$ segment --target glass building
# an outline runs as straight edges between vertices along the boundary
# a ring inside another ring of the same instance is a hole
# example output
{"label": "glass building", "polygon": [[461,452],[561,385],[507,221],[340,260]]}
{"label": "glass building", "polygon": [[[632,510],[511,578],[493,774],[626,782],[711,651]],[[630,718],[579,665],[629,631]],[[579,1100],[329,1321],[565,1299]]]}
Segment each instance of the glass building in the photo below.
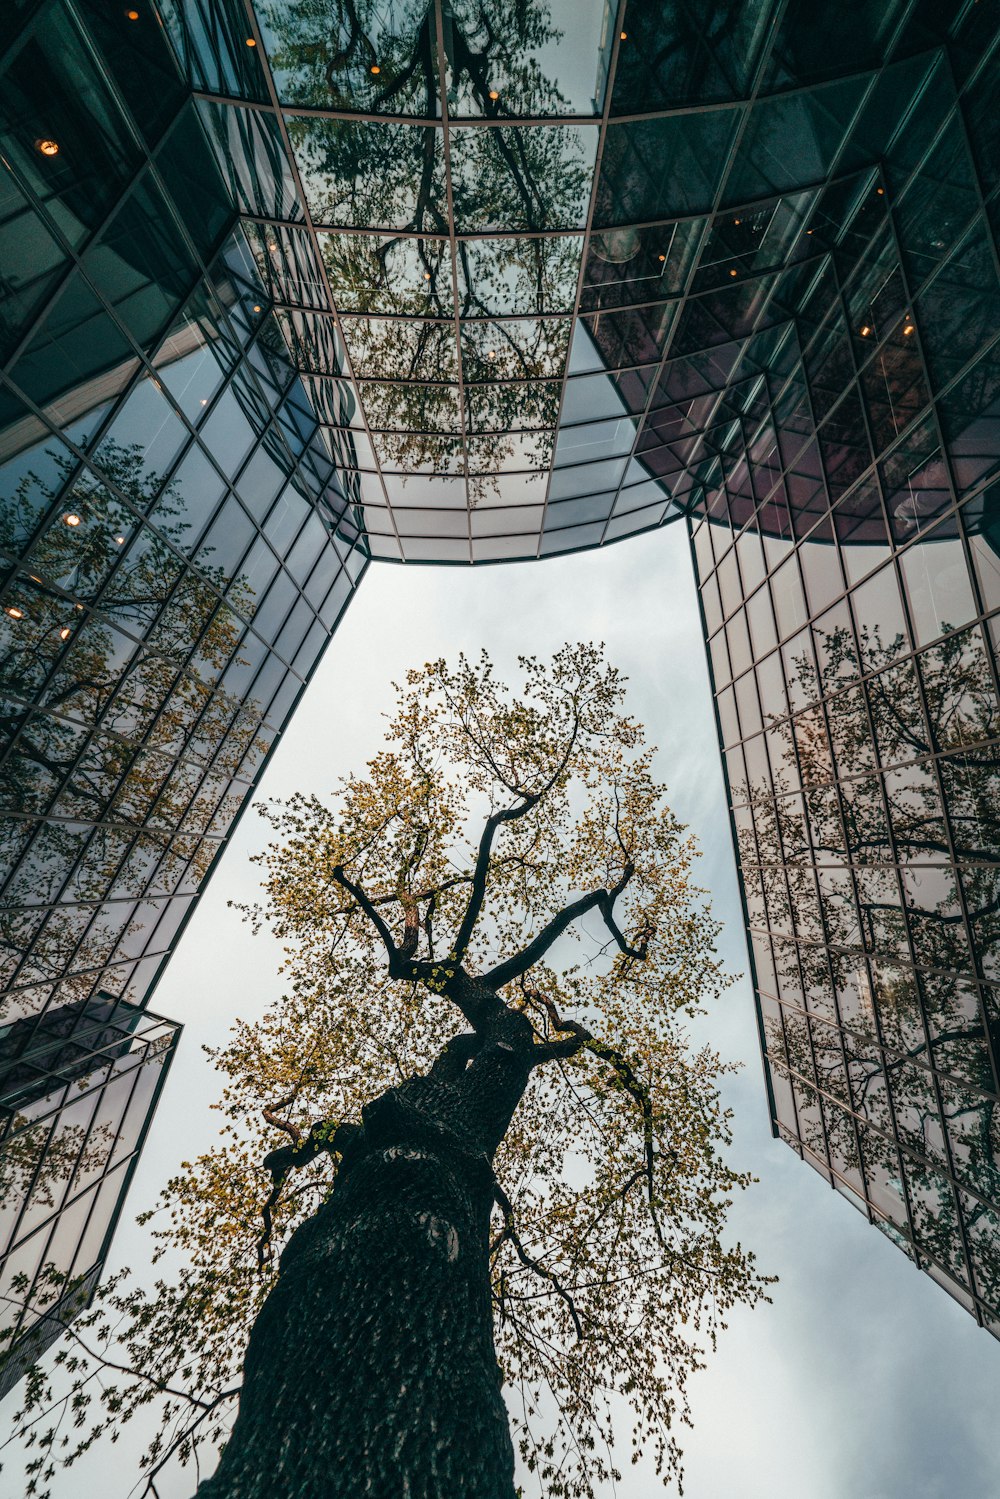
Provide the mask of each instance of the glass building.
{"label": "glass building", "polygon": [[782,1137],[982,1321],[1000,1332],[1000,933],[997,637],[1000,600],[999,24],[977,0],[730,0],[707,8],[684,0],[257,0],[17,0],[0,51],[0,626],[3,630],[0,1105],[7,1176],[0,1293],[14,1353],[54,1333],[92,1290],[174,1037],[144,1006],[195,898],[369,560],[465,564],[529,558],[600,545],[674,521],[690,529],[741,870],[772,1116]]}

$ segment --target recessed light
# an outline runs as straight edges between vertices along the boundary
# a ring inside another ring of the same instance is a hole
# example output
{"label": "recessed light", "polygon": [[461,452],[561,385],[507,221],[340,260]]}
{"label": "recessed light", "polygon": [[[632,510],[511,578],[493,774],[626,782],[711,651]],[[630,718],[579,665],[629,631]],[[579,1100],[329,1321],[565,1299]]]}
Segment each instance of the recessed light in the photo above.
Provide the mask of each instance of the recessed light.
{"label": "recessed light", "polygon": [[620,40],[627,40],[627,32],[623,31],[620,34]]}
{"label": "recessed light", "polygon": [[737,218],[734,219],[734,224],[738,226],[741,224],[741,219],[737,217]]}
{"label": "recessed light", "polygon": [[431,280],[431,275],[430,271],[424,271],[424,280]]}
{"label": "recessed light", "polygon": [[661,263],[665,262],[666,256],[662,253],[658,255],[658,259]]}
{"label": "recessed light", "polygon": [[64,626],[59,631],[59,638],[63,641],[68,640],[71,634],[71,630],[69,626]]}
{"label": "recessed light", "polygon": [[376,76],[380,74],[381,70],[380,66],[376,64],[373,64],[370,69],[371,74]]}
{"label": "recessed light", "polygon": [[65,524],[72,528],[76,528],[81,524],[82,518],[77,512],[68,512],[63,518]]}
{"label": "recessed light", "polygon": [[867,324],[863,324],[860,328],[860,335],[863,337],[867,337],[871,335],[872,330],[871,326]]}
{"label": "recessed light", "polygon": [[253,304],[253,309],[252,309],[254,313],[260,313],[261,309],[261,304]]}
{"label": "recessed light", "polygon": [[256,45],[256,40],[252,37],[247,37],[246,40],[246,46],[253,49]]}
{"label": "recessed light", "polygon": [[125,541],[125,536],[121,534],[117,534],[114,539],[117,545],[122,546]]}
{"label": "recessed light", "polygon": [[731,268],[729,272],[730,277],[735,278],[738,273],[735,268]]}
{"label": "recessed light", "polygon": [[57,155],[60,149],[58,143],[54,140],[47,138],[41,138],[35,141],[35,148],[43,155],[49,157],[53,157]]}
{"label": "recessed light", "polygon": [[125,13],[127,19],[131,21],[135,21],[139,19],[139,12],[134,9],[128,9]]}
{"label": "recessed light", "polygon": [[880,186],[876,189],[877,195],[881,196],[884,195],[884,188]]}
{"label": "recessed light", "polygon": [[14,604],[10,604],[4,607],[6,614],[13,619],[20,620],[24,618],[24,611],[18,606]]}
{"label": "recessed light", "polygon": [[489,99],[496,101],[499,97],[499,91],[495,90],[489,90]]}
{"label": "recessed light", "polygon": [[911,335],[915,330],[915,324],[908,319],[904,324],[902,331],[905,337]]}

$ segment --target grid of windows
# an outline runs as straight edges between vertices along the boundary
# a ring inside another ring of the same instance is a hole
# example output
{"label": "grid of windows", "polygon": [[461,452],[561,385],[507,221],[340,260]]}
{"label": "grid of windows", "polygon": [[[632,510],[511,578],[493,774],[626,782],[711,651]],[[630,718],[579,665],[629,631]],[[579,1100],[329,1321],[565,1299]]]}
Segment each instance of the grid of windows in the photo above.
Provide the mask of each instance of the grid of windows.
{"label": "grid of windows", "polygon": [[706,9],[651,0],[491,0],[488,10],[461,0],[259,0],[138,0],[130,8],[44,0],[22,5],[0,46],[0,726],[0,1057],[17,1050],[7,1081],[47,1100],[67,1065],[101,1097],[87,1130],[121,1127],[100,1058],[103,1005],[141,1007],[268,753],[369,559],[478,563],[596,546],[685,516],[691,528],[739,844],[776,1119],[789,1139],[988,1323],[1000,1315],[991,1109],[1000,1092],[996,790],[1000,293],[996,19],[974,0],[858,0],[851,15],[813,0],[744,0]]}
{"label": "grid of windows", "polygon": [[845,176],[875,172],[890,153],[925,151],[932,119],[993,42],[993,24],[975,6],[865,0],[848,26],[811,6],[742,0],[709,19],[649,0],[490,4],[488,8],[419,0],[339,6],[263,0],[250,20],[242,6],[194,0],[174,17],[174,38],[235,199],[258,231],[257,257],[316,392],[332,385],[326,417],[347,431],[372,555],[392,559],[465,562],[536,556],[599,544],[673,520],[694,493],[688,466],[702,428],[694,369],[679,424],[672,415],[681,398],[662,378],[677,356],[717,352],[709,390],[731,376],[733,345],[759,333],[748,367],[770,358],[765,333],[797,318],[812,269],[853,250],[838,234]]}
{"label": "grid of windows", "polygon": [[[104,1075],[93,1007],[101,994],[128,1016],[138,1013],[262,765],[366,565],[351,479],[317,416],[168,44],[120,11],[106,15],[54,0],[35,7],[2,56],[0,245],[6,274],[0,292],[0,1050],[13,1046],[37,1059],[31,1106],[48,1108],[61,1074],[45,1043],[55,1016],[68,1026],[93,1116],[83,1132],[115,1141],[114,1161],[153,1108],[153,1068],[140,1069],[131,1106]],[[55,1297],[54,1274],[88,1275],[129,1174],[124,1160],[104,1184],[81,1189],[46,1219],[0,1243],[0,1291],[9,1296],[12,1277],[36,1277],[21,1299],[35,1310]],[[21,1100],[6,1122],[0,1153],[13,1170],[31,1142],[42,1141],[38,1180],[59,1165],[63,1130],[28,1116]],[[28,1176],[16,1170],[4,1193],[7,1213],[36,1213]],[[23,1345],[24,1319],[5,1326]],[[33,1336],[58,1323],[50,1308]],[[86,1265],[72,1246],[84,1234]]]}
{"label": "grid of windows", "polygon": [[147,1124],[173,1053],[178,1028],[111,996],[100,995],[85,1004],[54,1009],[35,1026],[16,1024],[0,1034],[0,1395],[6,1392],[88,1300],[97,1280]]}
{"label": "grid of windows", "polygon": [[672,380],[700,375],[701,433],[687,468],[701,487],[690,521],[743,885],[774,1119],[781,1135],[992,1331],[1000,1335],[1000,1174],[995,1112],[1000,1095],[999,709],[996,651],[1000,635],[1000,436],[995,336],[1000,290],[995,234],[997,187],[985,110],[998,73],[988,50],[944,74],[940,58],[921,58],[920,118],[909,115],[874,172],[849,173],[814,197],[804,222],[829,252],[803,275],[780,323],[729,349],[713,384],[702,354]]}

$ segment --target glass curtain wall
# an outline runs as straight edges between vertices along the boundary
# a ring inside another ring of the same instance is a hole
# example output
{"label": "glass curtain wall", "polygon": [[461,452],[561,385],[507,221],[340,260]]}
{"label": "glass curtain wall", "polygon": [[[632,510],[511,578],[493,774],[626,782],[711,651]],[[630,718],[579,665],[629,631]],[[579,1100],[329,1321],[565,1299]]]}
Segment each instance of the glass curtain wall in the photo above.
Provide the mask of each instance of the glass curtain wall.
{"label": "glass curtain wall", "polygon": [[[777,322],[751,362],[746,344],[727,349],[722,380],[696,361],[704,419],[695,472],[702,487],[690,519],[756,977],[773,1117],[782,1137],[994,1333],[1000,1333],[1000,1071],[1000,928],[997,652],[1000,601],[998,316],[995,29],[970,8],[945,51],[931,50],[884,72],[836,159],[848,168],[864,118],[880,118],[886,131],[876,169],[850,170],[800,201],[801,233],[824,248],[771,303]],[[729,232],[743,233],[748,215],[733,212]],[[690,366],[668,377],[691,388]]]}
{"label": "glass curtain wall", "polygon": [[12,1370],[90,1293],[174,1033],[140,1009],[238,812],[366,564],[349,488],[310,401],[176,58],[152,10],[51,3],[24,7],[3,41],[0,351],[0,1115],[5,1225],[0,1247],[1,1320]]}

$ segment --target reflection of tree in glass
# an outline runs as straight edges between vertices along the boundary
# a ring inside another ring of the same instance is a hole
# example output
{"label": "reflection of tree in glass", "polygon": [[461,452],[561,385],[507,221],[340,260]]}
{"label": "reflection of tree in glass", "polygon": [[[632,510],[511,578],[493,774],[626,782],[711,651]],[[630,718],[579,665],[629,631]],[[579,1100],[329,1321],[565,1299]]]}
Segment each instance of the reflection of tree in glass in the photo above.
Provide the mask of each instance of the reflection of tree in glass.
{"label": "reflection of tree in glass", "polygon": [[[113,1286],[103,1301],[123,1316],[123,1346],[135,1376],[107,1403],[86,1362],[76,1366],[73,1410],[102,1428],[149,1404],[148,1380],[167,1396],[164,1426],[149,1455],[151,1481],[175,1453],[227,1440],[235,1382],[243,1375],[240,1415],[218,1472],[200,1492],[511,1495],[514,1491],[509,1419],[531,1478],[550,1499],[579,1499],[617,1481],[611,1422],[627,1418],[666,1482],[679,1473],[674,1428],[686,1415],[685,1388],[729,1306],[758,1300],[763,1287],[748,1256],[719,1237],[733,1190],[747,1184],[715,1151],[729,1120],[714,1090],[721,1062],[708,1048],[690,1053],[680,1018],[726,984],[713,957],[715,928],[689,881],[692,848],[653,784],[639,726],[620,714],[621,681],[592,647],[564,648],[550,668],[524,660],[525,685],[508,695],[487,661],[411,671],[384,749],[361,776],[346,778],[334,809],[302,796],[271,814],[279,840],[266,853],[267,918],[286,947],[288,994],[258,1025],[241,1025],[217,1060],[225,1077],[223,1141],[169,1183],[155,1236],[163,1254],[184,1253],[180,1278],[146,1290]],[[591,911],[604,913],[600,934],[578,932],[589,960],[560,972],[547,955]],[[400,955],[421,968],[384,967],[393,912],[406,928]],[[50,1399],[40,1378],[21,1416],[29,1431]],[[254,1327],[245,1359],[240,1334]],[[99,1328],[100,1312],[76,1327]]]}
{"label": "reflection of tree in glass", "polygon": [[[453,275],[441,129],[394,121],[370,123],[290,119],[291,136],[308,182],[317,222],[387,231],[381,235],[322,235],[323,253],[338,308],[347,313],[416,315],[420,323],[344,321],[352,357],[361,376],[409,381],[458,379],[454,315],[477,320],[514,312],[525,321],[490,323],[481,353],[476,344],[462,348],[465,380],[490,382],[483,391],[496,410],[495,431],[540,424],[534,405],[544,392],[492,382],[562,374],[567,330],[539,317],[572,308],[579,262],[579,238],[509,238],[481,243],[458,241]],[[267,9],[272,59],[288,104],[438,119],[442,113],[435,7],[424,0],[393,7],[390,25],[374,0],[330,0]],[[453,147],[451,187],[459,229],[579,227],[590,184],[580,139],[571,128],[467,129]],[[485,118],[557,115],[567,109],[557,84],[544,76],[533,53],[559,37],[546,5],[502,0],[497,5],[457,5],[446,12],[444,40],[450,107]],[[383,401],[376,423],[402,430],[398,443],[382,438],[387,463],[437,465],[450,446],[430,430],[424,396],[404,383]],[[498,467],[507,451],[505,440],[497,437]]]}
{"label": "reflection of tree in glass", "polygon": [[114,1131],[108,1123],[96,1124],[89,1132],[84,1124],[65,1122],[53,1127],[51,1118],[31,1127],[31,1115],[18,1113],[13,1116],[0,1153],[0,1201],[9,1204],[29,1203],[30,1209],[55,1209],[61,1204],[65,1189],[76,1167],[77,1178],[89,1178],[102,1170],[115,1140]]}
{"label": "reflection of tree in glass", "polygon": [[[185,501],[174,483],[166,487],[156,515],[163,535],[138,524],[135,512],[148,511],[161,479],[143,471],[142,448],[107,444],[101,455],[102,470],[131,506],[94,475],[59,457],[54,480],[42,488],[52,513],[49,526],[38,538],[4,604],[5,647],[0,664],[0,684],[5,689],[0,728],[17,745],[0,770],[0,800],[20,818],[7,820],[4,851],[14,859],[33,841],[5,902],[4,943],[16,953],[38,924],[15,907],[56,899],[71,868],[73,901],[101,900],[115,878],[122,894],[137,894],[157,866],[160,889],[170,890],[190,863],[194,880],[202,876],[215,847],[201,838],[247,751],[267,747],[255,734],[261,706],[218,685],[238,649],[244,622],[217,596],[224,588],[237,608],[248,610],[253,594],[209,561],[187,570],[167,540],[183,544]],[[0,508],[0,545],[13,546],[29,532],[28,495],[38,478],[30,473]],[[72,917],[46,939],[54,973],[65,959]],[[110,930],[87,934],[95,956],[107,946]]]}
{"label": "reflection of tree in glass", "polygon": [[[902,636],[885,643],[878,629],[862,630],[860,660],[846,627],[817,635],[819,670],[805,651],[794,658],[789,694],[806,708],[792,719],[768,719],[775,795],[762,780],[737,792],[751,808],[757,843],[747,825],[740,832],[741,856],[752,887],[758,875],[784,1009],[764,1016],[769,1055],[781,1076],[787,1063],[793,1074],[800,1139],[821,1162],[827,1160],[887,1217],[897,1230],[965,1279],[956,1196],[944,1173],[951,1171],[972,1191],[1000,1201],[1000,1132],[989,1043],[1000,1043],[1000,1028],[980,997],[958,888],[961,879],[978,959],[990,974],[998,928],[1000,764],[996,749],[997,708],[988,665],[977,631],[948,634],[914,663],[901,659]],[[1000,1302],[1000,1254],[985,1233],[978,1248],[980,1291],[993,1306]],[[995,1223],[992,1208],[970,1195],[963,1214],[968,1224]],[[894,1126],[904,1151],[902,1169],[893,1142]],[[947,822],[933,755],[949,803]]]}

